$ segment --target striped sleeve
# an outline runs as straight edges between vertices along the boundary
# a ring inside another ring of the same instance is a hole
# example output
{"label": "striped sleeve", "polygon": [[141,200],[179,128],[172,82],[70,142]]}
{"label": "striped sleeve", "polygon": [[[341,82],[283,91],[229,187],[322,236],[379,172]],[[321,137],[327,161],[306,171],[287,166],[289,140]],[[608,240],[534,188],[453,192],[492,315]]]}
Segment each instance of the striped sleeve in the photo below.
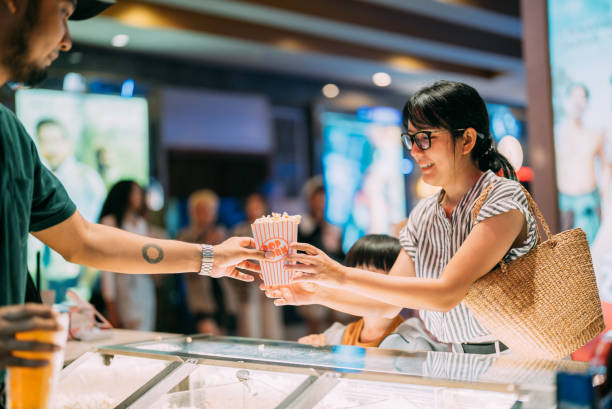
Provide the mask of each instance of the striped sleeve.
{"label": "striped sleeve", "polygon": [[511,261],[525,254],[535,246],[537,242],[537,232],[535,219],[529,210],[527,198],[518,183],[505,179],[496,182],[494,187],[489,193],[476,219],[476,224],[489,218],[514,210],[518,210],[524,215],[527,225],[527,236],[524,242],[517,247],[511,249],[504,258],[505,261]]}
{"label": "striped sleeve", "polygon": [[401,245],[412,259],[414,262],[415,258],[416,260],[418,243],[417,234],[418,219],[421,217],[420,214],[423,207],[423,202],[419,202],[413,209],[410,213],[408,220],[405,226],[400,230],[399,240]]}

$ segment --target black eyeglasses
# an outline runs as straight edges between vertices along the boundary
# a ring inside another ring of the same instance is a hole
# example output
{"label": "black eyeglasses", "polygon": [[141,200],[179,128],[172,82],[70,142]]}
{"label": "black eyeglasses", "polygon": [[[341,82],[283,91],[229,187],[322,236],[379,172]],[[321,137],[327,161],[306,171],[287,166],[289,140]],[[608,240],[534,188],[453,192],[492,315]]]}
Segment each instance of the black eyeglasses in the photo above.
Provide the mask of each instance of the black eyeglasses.
{"label": "black eyeglasses", "polygon": [[[401,133],[401,137],[402,141],[406,148],[410,151],[412,150],[414,144],[416,144],[420,150],[428,150],[431,146],[431,135],[434,133],[444,132],[447,130],[422,130],[413,134],[406,132]],[[460,132],[465,131],[465,129],[456,129],[451,132]]]}

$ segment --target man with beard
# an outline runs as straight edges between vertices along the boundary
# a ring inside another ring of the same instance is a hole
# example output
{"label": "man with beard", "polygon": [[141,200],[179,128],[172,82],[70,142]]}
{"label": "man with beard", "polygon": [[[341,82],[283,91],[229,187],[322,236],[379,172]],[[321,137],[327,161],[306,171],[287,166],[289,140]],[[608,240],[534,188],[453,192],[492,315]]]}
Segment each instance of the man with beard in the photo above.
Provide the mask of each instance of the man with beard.
{"label": "man with beard", "polygon": [[[236,267],[258,270],[258,266],[246,259],[262,260],[265,254],[253,249],[254,243],[251,238],[231,238],[215,246],[149,238],[128,233],[118,229],[88,222],[79,213],[60,182],[41,162],[34,143],[16,117],[4,106],[0,105],[0,379],[4,379],[1,372],[6,366],[40,366],[48,362],[19,359],[13,356],[13,351],[54,350],[54,345],[40,343],[20,342],[15,339],[15,332],[36,329],[56,329],[57,325],[52,311],[48,308],[24,303],[29,276],[26,269],[26,243],[29,232],[59,253],[68,261],[110,271],[143,274],[197,272],[217,278],[227,276],[245,281],[252,281],[253,277],[239,271]],[[44,79],[46,68],[62,53],[72,48],[67,24],[68,19],[84,19],[92,17],[110,5],[115,0],[0,0],[0,87],[10,80],[32,85]]]}

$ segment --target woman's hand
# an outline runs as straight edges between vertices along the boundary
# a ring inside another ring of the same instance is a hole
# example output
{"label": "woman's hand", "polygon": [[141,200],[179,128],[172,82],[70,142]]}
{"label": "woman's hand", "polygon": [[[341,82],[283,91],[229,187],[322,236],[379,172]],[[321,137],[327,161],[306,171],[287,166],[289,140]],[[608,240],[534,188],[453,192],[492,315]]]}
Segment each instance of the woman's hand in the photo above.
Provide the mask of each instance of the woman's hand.
{"label": "woman's hand", "polygon": [[[332,288],[340,287],[343,283],[345,279],[345,275],[344,266],[330,258],[322,251],[312,245],[301,243],[294,243],[289,246],[294,250],[307,253],[294,254],[287,256],[287,260],[290,264],[286,264],[285,269],[293,272],[292,279],[292,283],[300,283],[309,282]],[[292,263],[301,263],[299,264],[291,264]]]}
{"label": "woman's hand", "polygon": [[275,306],[296,305],[305,305],[318,304],[319,302],[317,295],[319,294],[319,287],[317,284],[309,283],[297,283],[284,286],[272,287],[266,288],[262,282],[259,289],[263,290],[268,298],[273,298]]}

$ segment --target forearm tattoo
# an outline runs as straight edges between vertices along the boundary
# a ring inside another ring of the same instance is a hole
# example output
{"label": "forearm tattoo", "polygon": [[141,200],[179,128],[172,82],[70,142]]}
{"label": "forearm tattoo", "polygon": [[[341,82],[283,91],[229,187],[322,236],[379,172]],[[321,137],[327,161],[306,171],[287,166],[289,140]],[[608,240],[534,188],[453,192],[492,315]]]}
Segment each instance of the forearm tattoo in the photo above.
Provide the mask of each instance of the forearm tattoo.
{"label": "forearm tattoo", "polygon": [[148,263],[152,264],[156,264],[162,261],[164,255],[163,251],[161,247],[155,244],[150,243],[144,245],[142,249],[142,253],[143,257]]}

